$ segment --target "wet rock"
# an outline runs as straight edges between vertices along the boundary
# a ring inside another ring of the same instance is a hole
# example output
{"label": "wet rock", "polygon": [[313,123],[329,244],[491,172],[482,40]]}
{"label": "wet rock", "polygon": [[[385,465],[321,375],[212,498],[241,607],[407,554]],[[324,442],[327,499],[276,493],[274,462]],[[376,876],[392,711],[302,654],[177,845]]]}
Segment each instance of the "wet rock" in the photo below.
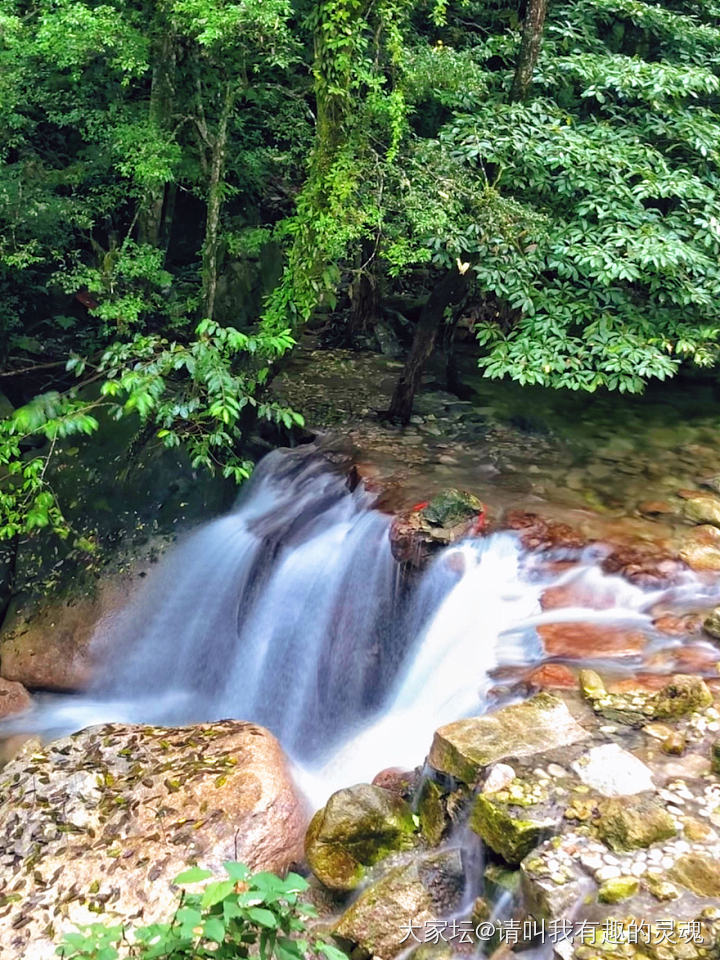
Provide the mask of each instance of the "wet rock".
{"label": "wet rock", "polygon": [[437,771],[450,775],[463,783],[474,784],[485,766],[512,757],[525,757],[582,741],[588,736],[571,715],[563,701],[547,693],[542,693],[525,702],[508,706],[482,717],[467,718],[447,725],[436,731],[429,756],[429,762]]}
{"label": "wet rock", "polygon": [[573,689],[576,685],[577,681],[575,673],[566,665],[558,663],[545,663],[533,670],[528,676],[527,681],[528,685],[542,690],[555,689]]}
{"label": "wet rock", "polygon": [[416,770],[410,771],[402,770],[399,768],[388,768],[379,772],[372,780],[372,784],[382,788],[406,800],[411,799],[418,785],[418,774]]}
{"label": "wet rock", "polygon": [[709,525],[703,525],[695,528],[685,540],[679,552],[681,558],[693,569],[697,571],[720,571],[720,531],[717,527]]}
{"label": "wet rock", "polygon": [[606,797],[628,796],[655,789],[651,770],[635,756],[613,742],[592,748],[571,765],[584,784]]}
{"label": "wet rock", "polygon": [[654,874],[648,874],[645,879],[648,888],[653,897],[664,902],[677,899],[680,895],[676,886],[668,881],[664,880],[661,876]]}
{"label": "wet rock", "polygon": [[720,640],[720,607],[716,607],[706,618],[703,622],[703,628],[705,632],[716,640]]}
{"label": "wet rock", "polygon": [[326,806],[315,814],[308,829],[305,846],[306,858],[313,872],[326,887],[340,891],[350,891],[359,884],[368,868],[393,852],[410,848],[416,843],[415,824],[410,806],[401,798],[378,786],[362,784],[337,791],[331,796]]}
{"label": "wet rock", "polygon": [[713,704],[713,696],[701,677],[690,675],[678,674],[656,691],[636,690],[620,693],[608,693],[598,675],[591,671],[582,671],[586,681],[581,680],[581,687],[584,695],[597,713],[612,721],[631,726],[644,726],[650,720],[677,720]]}
{"label": "wet rock", "polygon": [[32,697],[21,683],[0,678],[0,719],[25,712],[32,707]]}
{"label": "wet rock", "polygon": [[623,797],[622,801],[615,798],[606,800],[598,806],[599,819],[596,825],[597,832],[606,845],[617,852],[648,847],[654,843],[669,839],[675,836],[677,831],[673,818],[660,803],[649,797]]}
{"label": "wet rock", "polygon": [[681,756],[685,751],[687,742],[685,734],[680,731],[672,731],[662,742],[661,749],[666,755],[675,756]]}
{"label": "wet rock", "polygon": [[528,913],[537,919],[550,919],[573,916],[577,906],[595,886],[593,882],[582,870],[578,864],[568,860],[561,864],[555,859],[554,845],[556,838],[547,841],[539,850],[531,852],[521,864],[521,880],[520,887]]}
{"label": "wet rock", "polygon": [[478,535],[484,531],[486,522],[485,507],[477,497],[465,491],[450,489],[433,497],[430,501],[419,503],[409,512],[397,516],[393,522],[390,535],[392,553],[396,560],[419,567],[423,565],[434,551],[467,536]]}
{"label": "wet rock", "polygon": [[536,514],[518,510],[512,510],[507,512],[504,518],[504,525],[509,529],[517,531],[525,549],[540,550],[559,549],[576,550],[581,548],[587,544],[587,539],[568,525],[542,517]]}
{"label": "wet rock", "polygon": [[5,905],[0,918],[0,955],[28,960],[51,960],[61,932],[78,925],[134,919],[141,925],[169,918],[178,899],[170,881],[191,862],[219,872],[224,860],[242,859],[253,870],[283,871],[302,858],[306,813],[292,782],[282,750],[272,734],[250,723],[228,722],[175,728],[117,724],[93,727],[31,753],[27,748],[0,773],[0,894]]}
{"label": "wet rock", "polygon": [[720,861],[701,853],[691,852],[680,857],[668,871],[668,879],[701,897],[720,898]]}
{"label": "wet rock", "polygon": [[514,768],[507,764],[501,763],[497,763],[490,768],[483,784],[482,789],[482,793],[494,793],[507,787],[516,779],[516,774]]}
{"label": "wet rock", "polygon": [[575,659],[584,659],[603,656],[622,657],[638,656],[646,646],[647,638],[642,632],[583,622],[561,622],[538,626],[537,631],[547,655]]}
{"label": "wet rock", "polygon": [[680,490],[679,495],[683,500],[682,513],[685,518],[696,524],[709,524],[720,528],[720,498],[709,491]]}
{"label": "wet rock", "polygon": [[363,891],[358,898],[342,915],[332,931],[336,937],[360,951],[359,956],[372,956],[382,960],[390,960],[417,942],[403,934],[412,925],[421,939],[425,924],[448,915],[459,903],[462,893],[464,879],[460,851],[453,849],[417,857],[411,863],[394,867]]}
{"label": "wet rock", "polygon": [[449,822],[444,801],[444,794],[439,785],[427,777],[423,783],[419,793],[417,811],[421,835],[431,846],[438,846],[441,841]]}
{"label": "wet rock", "polygon": [[638,892],[639,886],[639,880],[634,877],[621,877],[606,880],[600,887],[598,891],[598,899],[601,903],[614,904],[628,899],[632,897]]}
{"label": "wet rock", "polygon": [[492,793],[481,793],[476,797],[471,814],[470,825],[486,844],[509,865],[518,865],[528,853],[551,834],[560,822],[560,816],[547,816],[548,810],[543,799],[530,784],[515,780],[510,789]]}

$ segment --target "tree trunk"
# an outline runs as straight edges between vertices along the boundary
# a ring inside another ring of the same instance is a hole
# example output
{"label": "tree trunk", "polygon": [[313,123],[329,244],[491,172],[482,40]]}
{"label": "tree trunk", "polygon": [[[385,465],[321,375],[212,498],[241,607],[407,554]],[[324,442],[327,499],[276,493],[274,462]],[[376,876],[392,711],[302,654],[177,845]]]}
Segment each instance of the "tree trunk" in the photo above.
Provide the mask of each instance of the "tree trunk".
{"label": "tree trunk", "polygon": [[390,418],[403,424],[407,424],[410,418],[415,394],[419,385],[424,367],[434,348],[438,332],[443,321],[446,309],[455,306],[461,302],[467,290],[469,279],[468,273],[453,271],[434,287],[423,308],[416,328],[412,346],[403,372],[395,388],[388,414]]}
{"label": "tree trunk", "polygon": [[374,327],[381,314],[380,299],[380,289],[377,275],[374,268],[375,262],[373,258],[374,246],[371,242],[366,240],[361,246],[358,257],[357,274],[350,287],[350,314],[347,335],[348,340],[351,344],[356,336]]}
{"label": "tree trunk", "polygon": [[533,73],[538,60],[543,36],[544,26],[547,10],[548,0],[527,0],[527,8],[523,26],[519,53],[510,94],[511,101],[523,101],[527,96],[531,85]]}
{"label": "tree trunk", "polygon": [[[162,31],[161,39],[153,45],[153,57],[154,61],[149,108],[149,121],[158,136],[169,135],[174,101],[174,88],[176,57],[173,35],[167,29]],[[155,183],[149,189],[138,218],[138,242],[161,246],[164,220],[163,212],[166,205],[166,183]]]}
{"label": "tree trunk", "polygon": [[213,139],[209,171],[206,229],[202,255],[203,307],[203,316],[209,320],[213,317],[217,287],[223,185],[228,135],[228,125],[234,102],[235,94],[232,84],[227,82],[216,135]]}

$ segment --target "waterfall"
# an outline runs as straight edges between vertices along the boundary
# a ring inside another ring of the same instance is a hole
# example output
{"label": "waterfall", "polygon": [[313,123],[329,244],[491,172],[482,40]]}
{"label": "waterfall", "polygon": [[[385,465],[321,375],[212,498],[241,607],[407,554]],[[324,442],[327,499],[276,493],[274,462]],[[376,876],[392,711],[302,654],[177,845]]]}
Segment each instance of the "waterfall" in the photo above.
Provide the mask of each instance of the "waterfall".
{"label": "waterfall", "polygon": [[[693,578],[669,591],[648,591],[602,572],[592,551],[577,555],[570,570],[558,573],[523,550],[516,535],[506,531],[443,549],[421,576],[402,579],[390,547],[390,518],[373,508],[373,497],[360,484],[355,488],[312,447],[272,452],[262,461],[231,512],[198,528],[166,554],[123,610],[98,625],[96,641],[114,653],[100,681],[87,695],[43,698],[33,714],[3,723],[4,730],[32,728],[53,735],[108,720],[178,724],[231,717],[256,721],[274,732],[296,764],[304,787],[319,804],[337,787],[369,779],[387,766],[413,767],[423,762],[436,727],[484,708],[494,670],[501,666],[528,665],[544,659],[537,625],[564,620],[629,624],[653,637],[649,607],[671,594],[683,604],[697,599],[702,587]],[[579,594],[612,599],[612,605],[596,611],[577,607],[542,612],[541,595],[548,586],[573,580],[580,582]]]}

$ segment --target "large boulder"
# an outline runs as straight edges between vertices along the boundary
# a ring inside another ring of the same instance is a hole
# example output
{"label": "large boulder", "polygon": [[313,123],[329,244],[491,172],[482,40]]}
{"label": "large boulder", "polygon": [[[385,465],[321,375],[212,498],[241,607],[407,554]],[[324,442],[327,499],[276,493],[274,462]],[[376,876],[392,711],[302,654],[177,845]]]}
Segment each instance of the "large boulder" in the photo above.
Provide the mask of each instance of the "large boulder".
{"label": "large boulder", "polygon": [[436,731],[429,755],[429,763],[437,770],[467,784],[474,784],[485,767],[498,761],[512,757],[523,758],[580,742],[588,736],[572,716],[564,702],[553,695],[543,692],[525,702],[509,706],[481,717],[468,718],[448,724]]}
{"label": "large boulder", "polygon": [[307,818],[278,743],[266,730],[249,723],[226,721],[219,723],[176,728],[115,724],[94,727],[52,743],[37,752],[23,751],[4,768],[0,780],[0,954],[6,960],[51,960],[61,933],[76,925],[101,921],[145,924],[170,917],[178,897],[170,881],[191,862],[218,871],[225,860],[243,860],[252,870],[265,869],[282,872],[301,859]]}
{"label": "large boulder", "polygon": [[415,824],[411,808],[402,798],[379,786],[361,784],[335,792],[331,797],[325,807],[316,813],[311,822],[306,835],[306,858],[313,872],[326,887],[339,891],[350,891],[360,883],[368,867],[394,852],[411,848],[416,843]]}
{"label": "large boulder", "polygon": [[428,853],[413,859],[410,863],[393,867],[361,893],[357,900],[347,909],[333,929],[334,935],[352,948],[352,957],[374,957],[378,960],[389,960],[422,942],[428,924],[451,915],[460,903],[464,885],[464,874],[461,856],[458,848]]}

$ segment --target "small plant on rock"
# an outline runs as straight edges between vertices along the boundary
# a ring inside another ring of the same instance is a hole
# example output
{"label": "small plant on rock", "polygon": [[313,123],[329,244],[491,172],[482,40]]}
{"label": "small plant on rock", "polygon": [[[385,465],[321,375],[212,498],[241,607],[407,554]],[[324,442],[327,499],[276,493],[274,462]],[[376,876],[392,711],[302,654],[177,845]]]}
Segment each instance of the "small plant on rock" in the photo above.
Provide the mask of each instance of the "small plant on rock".
{"label": "small plant on rock", "polygon": [[[65,934],[56,953],[65,960],[115,960],[122,955],[137,960],[238,960],[253,954],[263,960],[303,960],[311,954],[330,960],[348,960],[343,952],[320,939],[309,940],[307,936],[307,920],[315,915],[314,908],[298,899],[308,886],[307,881],[292,872],[284,879],[268,872],[252,873],[243,863],[227,862],[224,866],[227,878],[206,883],[196,894],[183,890],[178,908],[170,922],[153,924],[132,930],[121,925],[109,926],[99,923]],[[174,882],[183,888],[212,879],[212,872],[194,866],[176,877]]]}

